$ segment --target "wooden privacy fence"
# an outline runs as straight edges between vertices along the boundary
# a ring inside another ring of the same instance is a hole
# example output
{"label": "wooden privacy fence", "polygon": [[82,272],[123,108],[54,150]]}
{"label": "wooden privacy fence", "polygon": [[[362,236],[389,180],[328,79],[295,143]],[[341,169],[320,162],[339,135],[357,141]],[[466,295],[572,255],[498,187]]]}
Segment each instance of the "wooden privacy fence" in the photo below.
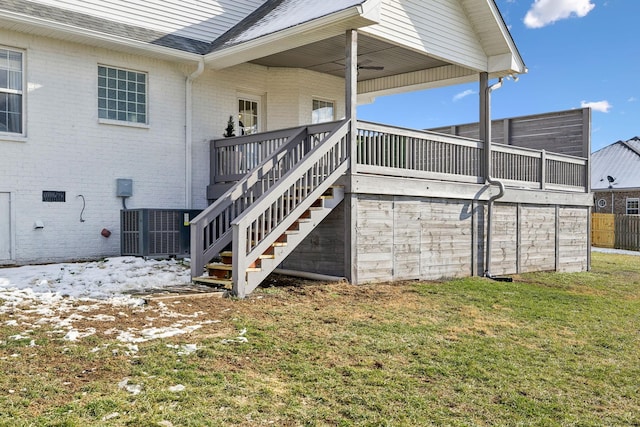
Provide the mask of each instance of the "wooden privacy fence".
{"label": "wooden privacy fence", "polygon": [[592,245],[597,247],[614,248],[615,244],[615,214],[592,213],[592,220],[591,235]]}
{"label": "wooden privacy fence", "polygon": [[605,214],[592,213],[592,242],[593,246],[640,251],[640,216]]}

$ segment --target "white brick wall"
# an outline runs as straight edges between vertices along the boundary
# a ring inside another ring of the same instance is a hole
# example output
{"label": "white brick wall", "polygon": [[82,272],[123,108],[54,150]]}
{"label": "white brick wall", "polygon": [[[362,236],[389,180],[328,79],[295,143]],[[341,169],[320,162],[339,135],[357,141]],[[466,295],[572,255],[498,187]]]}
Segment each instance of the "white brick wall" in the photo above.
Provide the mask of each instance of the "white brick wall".
{"label": "white brick wall", "polygon": [[247,94],[260,97],[263,101],[262,124],[262,131],[293,127],[311,122],[312,100],[317,97],[336,101],[337,119],[344,117],[344,80],[335,77],[303,70],[284,68],[267,68],[252,64],[245,64],[220,71],[208,71],[195,81],[193,86],[194,100],[193,159],[193,208],[207,207],[206,188],[209,182],[209,143],[211,139],[221,138],[230,115],[236,117],[238,107],[237,102],[239,94]]}
{"label": "white brick wall", "polygon": [[[29,89],[25,99],[27,107],[26,142],[0,140],[3,155],[0,159],[0,191],[15,191],[16,220],[13,225],[16,237],[14,259],[18,262],[88,258],[120,254],[119,215],[122,200],[116,197],[116,178],[133,178],[133,196],[127,200],[128,207],[183,207],[185,203],[184,188],[184,75],[176,66],[164,62],[79,45],[0,31],[0,45],[25,49],[26,72]],[[97,67],[98,63],[148,72],[150,112],[150,127],[144,128],[99,124],[97,114]],[[42,203],[42,190],[66,191],[66,203]],[[108,240],[99,234],[104,227],[113,233]],[[80,221],[82,202],[80,193],[85,199],[84,223]],[[44,229],[34,230],[33,225],[38,219],[44,223]]]}
{"label": "white brick wall", "polygon": [[[126,201],[129,208],[182,208],[186,206],[185,179],[185,77],[196,69],[194,65],[174,63],[61,41],[0,30],[0,46],[24,49],[28,91],[25,97],[27,109],[26,142],[0,138],[0,192],[12,192],[15,196],[13,232],[15,236],[13,260],[19,263],[79,259],[118,255],[120,251],[120,230],[119,217],[122,201],[116,195],[116,178],[133,179],[133,196]],[[230,114],[236,116],[238,93],[246,93],[261,97],[263,101],[263,131],[309,123],[311,119],[311,102],[314,97],[337,100],[337,119],[344,115],[344,85],[342,79],[294,69],[270,69],[250,63],[220,71],[205,71],[193,84],[192,174],[193,208],[206,208],[206,187],[209,181],[209,140],[221,137]],[[97,122],[97,64],[120,67],[148,73],[149,101],[149,126],[145,128],[110,125]],[[42,190],[66,191],[66,203],[42,203]],[[109,239],[99,235],[103,227],[113,232]],[[83,206],[79,195],[83,195],[86,202],[82,223],[79,217]],[[34,230],[33,223],[38,220],[44,223],[44,229]]]}

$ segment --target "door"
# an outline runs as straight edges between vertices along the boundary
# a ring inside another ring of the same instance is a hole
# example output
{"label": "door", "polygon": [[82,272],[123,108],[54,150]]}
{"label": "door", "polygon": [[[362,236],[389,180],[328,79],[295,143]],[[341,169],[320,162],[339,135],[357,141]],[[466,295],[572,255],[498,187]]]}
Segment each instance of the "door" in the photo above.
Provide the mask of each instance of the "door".
{"label": "door", "polygon": [[11,216],[10,193],[0,192],[0,261],[11,260]]}
{"label": "door", "polygon": [[260,104],[259,99],[256,98],[243,96],[238,99],[238,122],[240,135],[249,135],[260,131],[259,114]]}
{"label": "door", "polygon": [[[243,96],[242,94],[238,99],[238,126],[240,135],[251,135],[260,131],[260,119],[261,109],[259,97]],[[260,163],[260,148],[259,143],[255,142],[243,145],[240,150],[242,159],[241,164],[243,167],[243,172],[248,172]]]}

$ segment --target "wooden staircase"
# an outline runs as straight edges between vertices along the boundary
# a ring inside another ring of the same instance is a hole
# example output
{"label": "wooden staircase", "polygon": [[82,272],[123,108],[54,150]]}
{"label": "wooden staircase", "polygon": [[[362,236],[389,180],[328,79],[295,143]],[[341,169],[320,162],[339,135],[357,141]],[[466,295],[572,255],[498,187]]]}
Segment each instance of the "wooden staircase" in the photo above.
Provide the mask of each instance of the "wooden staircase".
{"label": "wooden staircase", "polygon": [[[343,121],[312,149],[301,155],[299,147],[310,145],[303,133],[293,136],[289,142],[273,153],[237,183],[224,195],[191,222],[191,268],[193,281],[231,289],[234,295],[242,298],[252,292],[311,232],[344,198],[344,189],[334,184],[349,168],[350,141],[350,121]],[[210,262],[215,258],[219,258],[221,262]],[[230,243],[233,251],[227,251]]]}
{"label": "wooden staircase", "polygon": [[[332,186],[305,211],[287,230],[271,243],[271,246],[244,270],[246,276],[245,281],[249,283],[259,285],[304,239],[344,198],[343,188],[338,186]],[[220,261],[208,263],[205,267],[207,274],[192,278],[193,282],[206,284],[233,290],[233,251],[221,251],[218,257]],[[245,294],[251,293],[255,287],[245,288]]]}

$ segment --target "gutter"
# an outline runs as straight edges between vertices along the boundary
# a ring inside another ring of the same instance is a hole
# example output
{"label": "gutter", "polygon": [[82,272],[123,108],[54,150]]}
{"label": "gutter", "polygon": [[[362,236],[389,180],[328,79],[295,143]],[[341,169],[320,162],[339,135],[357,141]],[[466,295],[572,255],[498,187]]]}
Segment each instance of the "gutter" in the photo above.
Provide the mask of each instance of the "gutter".
{"label": "gutter", "polygon": [[492,91],[498,89],[502,86],[503,80],[500,76],[498,82],[490,86],[488,84],[488,73],[481,73],[480,78],[483,96],[481,103],[481,112],[483,120],[481,120],[482,131],[484,139],[485,163],[485,182],[489,185],[497,185],[499,189],[498,194],[491,196],[488,201],[486,242],[485,249],[485,269],[484,276],[495,280],[506,281],[512,281],[512,278],[498,278],[492,275],[490,270],[491,262],[492,236],[492,218],[494,201],[503,197],[505,193],[505,188],[504,183],[491,176],[492,166],[491,133],[491,113],[490,115],[491,95]]}
{"label": "gutter", "polygon": [[193,182],[192,181],[192,147],[193,139],[192,135],[193,125],[193,91],[192,89],[193,81],[203,73],[204,69],[204,61],[202,58],[198,63],[197,69],[192,73],[186,77],[185,88],[185,209],[191,209],[193,200],[192,191]]}

